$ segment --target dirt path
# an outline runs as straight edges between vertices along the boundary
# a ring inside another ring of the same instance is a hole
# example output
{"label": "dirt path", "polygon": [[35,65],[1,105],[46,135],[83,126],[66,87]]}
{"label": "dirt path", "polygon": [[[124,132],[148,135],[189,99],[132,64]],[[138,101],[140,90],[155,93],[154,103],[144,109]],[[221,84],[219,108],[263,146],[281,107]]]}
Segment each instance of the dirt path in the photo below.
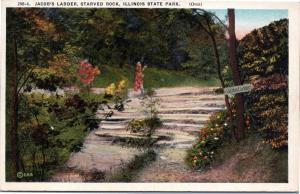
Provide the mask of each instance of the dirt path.
{"label": "dirt path", "polygon": [[[203,87],[199,88],[195,87],[179,87],[177,88],[165,88],[157,89],[155,97],[160,99],[159,109],[159,116],[163,122],[163,126],[157,130],[156,136],[166,136],[171,137],[166,140],[162,140],[157,143],[159,146],[157,160],[145,168],[135,177],[134,182],[194,182],[190,177],[192,172],[185,166],[184,159],[186,149],[191,146],[194,141],[199,130],[208,119],[213,112],[224,109],[224,101],[222,95],[216,95],[212,93],[213,88]],[[136,136],[128,132],[125,128],[129,120],[136,118],[144,118],[142,102],[134,92],[130,91],[129,96],[130,102],[126,104],[125,111],[121,112],[115,112],[113,116],[102,122],[99,128],[88,135],[85,140],[84,147],[80,152],[72,154],[66,165],[66,170],[55,175],[52,181],[75,182],[87,181],[85,176],[94,172],[102,172],[107,173],[119,168],[133,159],[135,155],[141,154],[141,151],[137,149],[119,145],[115,143],[117,139],[124,138],[135,138]],[[104,113],[99,112],[99,116]]]}

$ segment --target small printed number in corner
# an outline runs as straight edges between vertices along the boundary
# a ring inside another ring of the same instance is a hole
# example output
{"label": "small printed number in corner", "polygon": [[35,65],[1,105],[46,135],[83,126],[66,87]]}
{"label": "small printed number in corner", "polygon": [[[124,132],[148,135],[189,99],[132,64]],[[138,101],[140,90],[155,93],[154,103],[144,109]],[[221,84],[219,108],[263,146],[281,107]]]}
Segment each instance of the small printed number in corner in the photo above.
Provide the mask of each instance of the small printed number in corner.
{"label": "small printed number in corner", "polygon": [[28,2],[18,2],[18,4],[16,5],[21,6],[26,6],[26,7],[30,6],[30,3]]}

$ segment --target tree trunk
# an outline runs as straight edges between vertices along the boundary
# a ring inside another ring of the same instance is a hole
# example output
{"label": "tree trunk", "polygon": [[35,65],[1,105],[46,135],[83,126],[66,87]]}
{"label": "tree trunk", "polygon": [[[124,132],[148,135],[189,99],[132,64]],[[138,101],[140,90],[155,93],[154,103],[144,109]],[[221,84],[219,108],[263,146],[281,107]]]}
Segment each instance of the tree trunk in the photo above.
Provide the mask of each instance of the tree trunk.
{"label": "tree trunk", "polygon": [[17,131],[18,125],[17,121],[18,113],[18,97],[17,74],[18,70],[17,53],[17,43],[15,37],[12,44],[13,54],[12,71],[12,75],[11,79],[12,83],[12,104],[11,108],[12,108],[11,126],[10,137],[11,148],[12,176],[13,181],[17,181],[17,173],[19,170],[19,161],[18,140],[18,136]]}
{"label": "tree trunk", "polygon": [[[217,64],[217,72],[219,80],[220,80],[221,86],[224,90],[225,86],[225,83],[221,73],[221,65],[220,58],[217,46],[216,40],[214,36],[214,34],[209,21],[208,18],[205,17],[208,28],[208,34],[210,37],[212,41]],[[230,104],[228,95],[225,95],[225,103],[228,114],[229,119],[229,123],[228,123],[231,128],[232,126],[233,120],[232,113],[232,109]],[[233,133],[235,137],[237,139],[235,131],[233,128]]]}
{"label": "tree trunk", "polygon": [[[231,69],[233,77],[234,84],[235,86],[240,85],[242,84],[239,71],[238,69],[238,65],[236,51],[236,45],[235,24],[235,14],[234,9],[228,9],[228,15],[229,25],[228,29],[229,39],[229,59],[231,67]],[[237,119],[237,130],[236,132],[237,140],[239,140],[243,138],[245,134],[244,119],[244,111],[245,113],[243,94],[239,93],[241,94],[236,94],[236,99]]]}

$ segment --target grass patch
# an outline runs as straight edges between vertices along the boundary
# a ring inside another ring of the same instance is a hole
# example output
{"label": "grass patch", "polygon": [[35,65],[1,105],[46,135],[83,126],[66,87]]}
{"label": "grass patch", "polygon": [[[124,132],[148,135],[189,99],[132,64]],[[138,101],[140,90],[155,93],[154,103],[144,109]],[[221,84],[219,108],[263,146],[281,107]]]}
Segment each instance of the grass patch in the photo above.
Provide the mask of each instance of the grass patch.
{"label": "grass patch", "polygon": [[[169,70],[152,67],[148,67],[144,73],[144,87],[147,88],[171,87],[190,86],[218,86],[219,84],[218,80],[212,76],[212,78],[205,80],[196,79],[196,78],[183,71],[179,71]],[[134,77],[134,68],[126,66],[121,69],[119,67],[111,66],[101,66],[101,75],[94,80],[93,87],[107,87],[109,84],[117,82],[121,80],[126,80],[130,89],[133,87]]]}
{"label": "grass patch", "polygon": [[285,149],[280,150],[276,150],[272,149],[270,145],[264,144],[262,142],[263,140],[259,134],[253,132],[240,142],[233,141],[229,143],[225,143],[217,152],[217,155],[214,162],[213,162],[212,166],[217,166],[222,164],[228,160],[232,159],[232,157],[236,157],[237,161],[234,166],[234,173],[241,176],[248,171],[252,170],[256,172],[260,172],[260,176],[267,176],[264,178],[264,182],[280,183],[284,183],[288,182],[288,151]]}
{"label": "grass patch", "polygon": [[147,150],[141,155],[136,155],[132,161],[127,164],[124,164],[120,169],[115,172],[112,172],[111,176],[109,177],[108,178],[108,182],[131,182],[142,168],[146,167],[148,165],[152,162],[156,160],[157,155],[155,151],[153,150]]}
{"label": "grass patch", "polygon": [[122,145],[120,146],[134,147],[140,149],[144,149],[149,147],[156,146],[155,144],[159,141],[166,140],[164,141],[168,141],[172,140],[172,137],[168,136],[149,137],[141,137],[143,136],[137,137],[115,137],[110,135],[102,134],[104,135],[99,135],[97,136],[104,137],[108,140],[111,141],[112,141],[113,144]]}

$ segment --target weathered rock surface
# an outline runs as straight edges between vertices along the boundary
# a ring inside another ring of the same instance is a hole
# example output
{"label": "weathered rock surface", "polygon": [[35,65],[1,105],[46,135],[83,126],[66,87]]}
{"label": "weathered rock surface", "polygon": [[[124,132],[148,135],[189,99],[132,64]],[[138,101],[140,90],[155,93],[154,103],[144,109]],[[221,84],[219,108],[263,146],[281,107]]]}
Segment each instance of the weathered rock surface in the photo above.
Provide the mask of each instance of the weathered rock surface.
{"label": "weathered rock surface", "polygon": [[[224,101],[222,95],[213,95],[212,88],[206,87],[180,87],[176,88],[163,88],[157,89],[155,98],[161,99],[158,107],[159,115],[164,125],[155,133],[154,138],[158,139],[157,143],[159,155],[158,160],[146,168],[136,177],[135,181],[140,182],[162,181],[167,182],[172,181],[172,176],[161,177],[161,179],[155,178],[152,181],[153,176],[145,175],[149,173],[156,174],[172,168],[185,169],[184,158],[186,149],[191,146],[194,141],[199,130],[208,119],[211,114],[224,108]],[[95,171],[108,172],[117,168],[121,165],[130,161],[136,155],[141,153],[140,149],[119,145],[117,140],[123,140],[127,138],[144,138],[136,134],[133,134],[126,130],[126,126],[131,119],[142,119],[146,117],[142,104],[142,99],[138,98],[136,93],[129,91],[130,102],[126,103],[124,112],[120,112],[114,111],[114,114],[101,123],[99,129],[92,132],[87,136],[84,143],[84,147],[80,152],[72,154],[66,165],[67,169],[73,169],[73,171],[63,172],[59,175],[54,176],[53,181],[68,181],[70,182],[83,181],[82,177],[74,172],[78,171],[87,173]],[[105,113],[99,111],[99,116],[103,116]],[[103,91],[100,89],[94,89],[98,92]],[[107,112],[112,110],[104,110]]]}

